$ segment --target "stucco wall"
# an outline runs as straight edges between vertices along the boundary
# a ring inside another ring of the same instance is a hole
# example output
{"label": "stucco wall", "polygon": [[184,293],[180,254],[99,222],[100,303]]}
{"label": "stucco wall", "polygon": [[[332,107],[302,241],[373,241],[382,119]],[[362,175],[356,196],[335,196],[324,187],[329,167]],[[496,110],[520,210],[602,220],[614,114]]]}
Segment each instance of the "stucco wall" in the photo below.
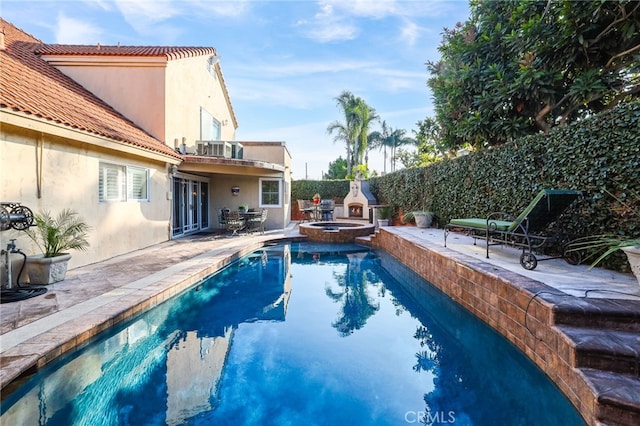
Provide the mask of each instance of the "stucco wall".
{"label": "stucco wall", "polygon": [[207,69],[207,56],[169,61],[167,66],[166,83],[166,142],[169,146],[173,146],[175,137],[181,142],[182,137],[186,137],[186,145],[192,153],[195,147],[195,141],[200,139],[200,107],[204,109],[221,123],[228,123],[221,126],[221,140],[235,140],[235,131],[229,106],[227,104],[220,78],[211,74]]}
{"label": "stucco wall", "polygon": [[[214,229],[219,228],[217,215],[218,209],[226,207],[232,210],[237,210],[240,205],[244,203],[248,204],[249,208],[260,209],[259,202],[259,180],[255,177],[251,176],[231,175],[216,175],[211,184],[211,196],[212,224]],[[283,229],[289,222],[287,218],[286,210],[291,210],[283,206],[276,208],[267,208],[269,211],[265,226],[267,230],[272,229]],[[239,195],[233,196],[231,192],[231,186],[237,186],[241,189]],[[289,198],[285,193],[282,198]],[[283,191],[286,186],[283,181]]]}
{"label": "stucco wall", "polygon": [[83,63],[79,65],[65,64],[54,64],[58,69],[88,89],[115,109],[159,140],[164,140],[166,132],[165,123],[165,94],[164,87],[166,64],[165,60],[161,62],[139,64],[133,61],[125,62],[118,62],[109,66],[101,66],[97,63],[91,64]]}
{"label": "stucco wall", "polygon": [[174,148],[176,139],[181,143],[184,136],[190,152],[194,150],[196,140],[200,139],[200,108],[202,107],[221,123],[227,123],[221,127],[221,140],[235,140],[234,121],[225,97],[221,78],[216,71],[213,75],[207,68],[208,55],[200,56],[167,61],[165,58],[109,57],[94,58],[90,61],[82,58],[72,60],[67,57],[65,61],[51,60],[56,67],[94,93],[156,138]]}
{"label": "stucco wall", "polygon": [[[89,237],[90,247],[87,252],[74,252],[68,268],[85,265],[167,240],[170,209],[167,193],[170,189],[167,168],[164,163],[146,161],[139,157],[121,155],[117,156],[93,146],[33,131],[21,129],[3,124],[0,136],[2,147],[0,151],[0,202],[19,202],[37,213],[44,208],[54,214],[65,208],[70,208],[78,212],[92,228]],[[127,165],[134,165],[150,169],[150,202],[99,202],[98,187],[98,169],[100,160]],[[36,254],[40,251],[22,232],[11,229],[0,233],[0,246],[4,248],[11,238],[17,239],[16,245],[28,254]],[[42,140],[41,198],[38,198],[37,184],[38,180],[36,154],[38,138]]]}

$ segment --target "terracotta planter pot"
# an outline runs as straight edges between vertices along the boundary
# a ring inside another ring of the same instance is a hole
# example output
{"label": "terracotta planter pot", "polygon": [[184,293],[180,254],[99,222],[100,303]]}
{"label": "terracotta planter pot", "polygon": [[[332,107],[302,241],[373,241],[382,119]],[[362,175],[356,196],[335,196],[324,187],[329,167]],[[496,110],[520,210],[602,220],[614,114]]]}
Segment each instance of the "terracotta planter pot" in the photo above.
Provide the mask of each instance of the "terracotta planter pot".
{"label": "terracotta planter pot", "polygon": [[45,258],[44,255],[38,255],[28,256],[26,265],[30,284],[46,285],[65,280],[68,262],[71,257],[71,254],[63,254],[59,256],[49,258]]}

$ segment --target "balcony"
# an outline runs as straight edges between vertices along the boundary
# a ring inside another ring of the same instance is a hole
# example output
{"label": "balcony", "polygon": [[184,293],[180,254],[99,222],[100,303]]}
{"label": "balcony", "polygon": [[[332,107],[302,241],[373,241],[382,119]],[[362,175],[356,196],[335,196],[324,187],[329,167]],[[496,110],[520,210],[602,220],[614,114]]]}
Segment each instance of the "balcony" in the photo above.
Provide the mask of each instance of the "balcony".
{"label": "balcony", "polygon": [[232,159],[243,159],[243,147],[241,143],[230,141],[224,141],[214,140],[212,141],[196,141],[196,154],[200,156],[217,157]]}

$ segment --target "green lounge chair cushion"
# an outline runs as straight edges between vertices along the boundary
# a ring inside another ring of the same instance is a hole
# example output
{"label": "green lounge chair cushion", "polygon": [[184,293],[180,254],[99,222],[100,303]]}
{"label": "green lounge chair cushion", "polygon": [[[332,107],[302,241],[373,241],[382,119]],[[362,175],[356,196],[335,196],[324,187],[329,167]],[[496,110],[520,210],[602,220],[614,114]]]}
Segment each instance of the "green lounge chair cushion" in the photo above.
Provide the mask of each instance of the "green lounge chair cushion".
{"label": "green lounge chair cushion", "polygon": [[[520,215],[513,221],[491,220],[490,224],[500,231],[513,232],[525,219],[529,220],[528,227],[531,230],[540,229],[553,220],[577,198],[581,194],[579,191],[565,190],[542,189]],[[458,219],[451,219],[450,224],[460,226],[481,229],[486,229],[488,220],[480,218],[460,218]]]}
{"label": "green lounge chair cushion", "polygon": [[[459,219],[451,219],[450,224],[452,225],[464,227],[482,229],[486,229],[487,225],[487,219],[477,218],[463,218]],[[497,230],[504,231],[508,231],[514,223],[510,221],[490,220],[491,227]]]}

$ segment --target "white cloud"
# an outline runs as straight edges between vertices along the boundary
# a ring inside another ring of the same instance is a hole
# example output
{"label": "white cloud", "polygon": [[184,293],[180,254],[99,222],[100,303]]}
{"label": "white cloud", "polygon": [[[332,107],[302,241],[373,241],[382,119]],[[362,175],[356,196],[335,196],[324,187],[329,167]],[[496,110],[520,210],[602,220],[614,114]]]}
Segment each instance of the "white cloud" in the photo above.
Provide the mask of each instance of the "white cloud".
{"label": "white cloud", "polygon": [[102,11],[109,11],[113,10],[113,4],[114,6],[113,0],[83,0],[84,3],[88,5],[90,9],[96,8]]}
{"label": "white cloud", "polygon": [[[341,13],[348,16],[375,19],[381,19],[391,17],[405,17],[409,18],[428,17],[442,17],[458,6],[450,0],[351,0],[347,1],[343,0],[324,0],[319,2],[322,7],[331,6],[336,14]],[[463,4],[463,0],[459,1]]]}
{"label": "white cloud", "polygon": [[360,71],[368,70],[374,68],[377,64],[369,61],[347,60],[323,61],[304,61],[282,62],[273,60],[268,63],[257,63],[245,64],[234,67],[234,72],[242,71],[254,74],[256,69],[260,70],[261,77],[268,77],[272,78],[296,76],[297,77],[325,73],[332,73]]}
{"label": "white cloud", "polygon": [[78,20],[68,17],[64,13],[59,12],[57,17],[56,26],[53,31],[55,35],[55,42],[61,44],[83,44],[98,43],[102,34],[101,29],[97,26],[93,25],[85,19],[81,20]]}
{"label": "white cloud", "polygon": [[399,15],[399,9],[395,0],[352,0],[348,1],[340,0],[327,0],[320,2],[323,7],[329,6],[338,9],[346,14],[360,17],[364,17],[376,19],[380,19],[389,16]]}
{"label": "white cloud", "polygon": [[358,30],[354,25],[341,22],[324,22],[322,23],[318,23],[316,27],[309,30],[306,33],[308,37],[322,43],[325,43],[337,41],[351,40],[357,37]]}
{"label": "white cloud", "polygon": [[359,31],[355,25],[345,19],[334,14],[334,8],[332,2],[319,2],[320,11],[316,13],[311,21],[305,20],[299,20],[295,25],[301,28],[305,36],[318,42],[323,43],[338,41],[350,40],[356,38]]}
{"label": "white cloud", "polygon": [[194,13],[194,8],[202,12],[205,12],[211,15],[219,17],[237,17],[245,15],[250,9],[250,0],[184,0],[182,1],[178,0],[178,4],[185,5],[185,13]]}
{"label": "white cloud", "polygon": [[153,30],[158,23],[168,19],[178,14],[178,10],[173,7],[172,0],[137,1],[127,0],[115,0],[116,5],[125,20],[136,32],[144,34]]}
{"label": "white cloud", "polygon": [[401,40],[405,42],[410,46],[414,46],[419,38],[422,32],[422,28],[414,22],[407,20],[405,20],[401,28],[401,37],[400,35]]}

